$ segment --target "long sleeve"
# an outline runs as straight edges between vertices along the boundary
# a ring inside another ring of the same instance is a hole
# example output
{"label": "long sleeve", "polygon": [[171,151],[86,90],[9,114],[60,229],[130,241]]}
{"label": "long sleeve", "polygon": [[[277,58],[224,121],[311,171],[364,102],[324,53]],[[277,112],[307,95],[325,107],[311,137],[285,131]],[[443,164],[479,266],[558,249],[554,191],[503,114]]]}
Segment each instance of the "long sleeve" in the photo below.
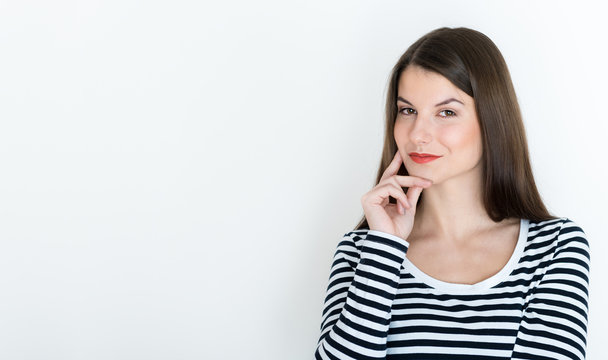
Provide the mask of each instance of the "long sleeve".
{"label": "long sleeve", "polygon": [[386,355],[387,337],[391,315],[391,307],[397,291],[401,268],[409,245],[405,240],[394,235],[370,229],[365,236],[356,232],[347,233],[337,247],[332,266],[324,306],[321,328],[321,334],[315,354],[316,359],[384,359]]}
{"label": "long sleeve", "polygon": [[560,230],[552,258],[545,272],[540,279],[538,285],[529,296],[524,308],[524,315],[521,322],[513,352],[512,359],[585,359],[588,312],[588,295],[590,262],[589,245],[584,232],[574,223],[570,220],[566,220]]}

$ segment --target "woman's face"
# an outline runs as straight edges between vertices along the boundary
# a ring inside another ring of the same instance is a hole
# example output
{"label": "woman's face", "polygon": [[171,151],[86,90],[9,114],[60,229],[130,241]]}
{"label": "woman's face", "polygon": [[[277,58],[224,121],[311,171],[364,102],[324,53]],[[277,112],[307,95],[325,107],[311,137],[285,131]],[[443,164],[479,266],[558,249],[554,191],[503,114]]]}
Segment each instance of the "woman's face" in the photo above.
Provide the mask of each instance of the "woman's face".
{"label": "woman's face", "polygon": [[[473,177],[481,177],[482,140],[474,103],[474,99],[451,83],[448,79],[437,73],[428,71],[418,66],[408,66],[403,72],[399,80],[397,104],[398,112],[394,128],[394,137],[402,159],[409,174],[429,179],[436,185],[449,179]],[[428,154],[436,157],[418,157],[411,153]]]}

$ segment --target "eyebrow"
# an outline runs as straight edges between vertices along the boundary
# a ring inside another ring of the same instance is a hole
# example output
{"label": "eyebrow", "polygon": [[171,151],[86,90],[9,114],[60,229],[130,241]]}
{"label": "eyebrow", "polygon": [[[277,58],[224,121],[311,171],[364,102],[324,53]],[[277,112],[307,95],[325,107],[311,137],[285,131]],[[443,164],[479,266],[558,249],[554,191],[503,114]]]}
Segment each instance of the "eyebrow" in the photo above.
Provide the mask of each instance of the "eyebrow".
{"label": "eyebrow", "polygon": [[[464,105],[464,103],[454,98],[450,98],[450,99],[445,100],[435,105],[436,107],[439,106],[447,104],[451,102],[457,102],[463,105]],[[397,99],[412,106],[413,106],[413,104],[407,100],[399,96]]]}

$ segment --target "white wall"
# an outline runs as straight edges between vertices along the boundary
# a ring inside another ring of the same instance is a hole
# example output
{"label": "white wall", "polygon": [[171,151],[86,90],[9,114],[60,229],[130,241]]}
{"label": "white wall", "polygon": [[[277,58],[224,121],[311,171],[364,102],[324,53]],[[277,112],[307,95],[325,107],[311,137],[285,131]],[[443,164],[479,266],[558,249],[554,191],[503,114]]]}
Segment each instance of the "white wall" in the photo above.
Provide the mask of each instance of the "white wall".
{"label": "white wall", "polygon": [[362,214],[359,197],[371,188],[378,165],[383,131],[383,104],[389,71],[401,53],[420,36],[439,26],[467,26],[483,32],[495,41],[508,62],[525,119],[537,183],[551,212],[574,219],[586,232],[592,248],[592,268],[588,359],[601,359],[608,315],[602,301],[608,294],[606,253],[607,147],[605,11],[597,1],[247,1],[202,3],[198,1],[41,1],[1,0],[0,11],[0,359],[311,359],[319,333],[322,305],[332,254],[341,235],[353,228]]}

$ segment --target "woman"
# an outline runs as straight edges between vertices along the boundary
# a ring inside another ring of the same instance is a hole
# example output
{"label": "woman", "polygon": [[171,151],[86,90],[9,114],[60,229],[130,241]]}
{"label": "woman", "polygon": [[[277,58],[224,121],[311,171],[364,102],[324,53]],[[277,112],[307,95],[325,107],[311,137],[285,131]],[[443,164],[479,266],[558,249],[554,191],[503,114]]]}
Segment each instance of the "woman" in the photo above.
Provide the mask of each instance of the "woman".
{"label": "woman", "polygon": [[387,96],[385,141],[376,186],[361,198],[364,216],[354,231],[345,234],[336,251],[328,285],[316,359],[584,359],[586,348],[588,303],[589,247],[583,231],[569,218],[552,216],[543,204],[532,175],[523,123],[508,69],[496,45],[482,33],[466,28],[440,28],[427,34],[410,46],[393,68]]}

